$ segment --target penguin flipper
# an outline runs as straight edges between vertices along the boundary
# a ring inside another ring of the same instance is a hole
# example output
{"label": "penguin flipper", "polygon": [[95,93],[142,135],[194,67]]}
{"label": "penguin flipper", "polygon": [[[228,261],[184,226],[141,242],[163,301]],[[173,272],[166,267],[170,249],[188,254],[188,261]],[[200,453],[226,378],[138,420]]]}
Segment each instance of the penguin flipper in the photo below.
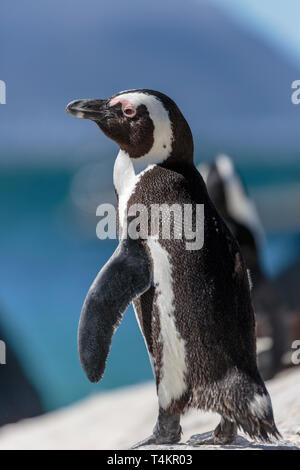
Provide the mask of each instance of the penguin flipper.
{"label": "penguin flipper", "polygon": [[89,290],[81,312],[78,334],[78,344],[80,361],[87,376],[91,382],[97,382],[102,378],[111,344],[113,335],[121,320],[124,312],[133,299],[140,295],[150,287],[152,279],[152,269],[146,251],[141,241],[128,238],[122,240],[113,255],[100,271],[94,281]]}

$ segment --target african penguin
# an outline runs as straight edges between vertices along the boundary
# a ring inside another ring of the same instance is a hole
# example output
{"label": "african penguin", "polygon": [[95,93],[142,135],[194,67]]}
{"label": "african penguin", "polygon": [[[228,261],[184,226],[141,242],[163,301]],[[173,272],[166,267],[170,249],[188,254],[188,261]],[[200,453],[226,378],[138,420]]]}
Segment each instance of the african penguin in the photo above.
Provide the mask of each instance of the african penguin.
{"label": "african penguin", "polygon": [[[223,154],[217,156],[214,162],[210,164],[199,164],[198,168],[206,184],[209,196],[238,242],[247,268],[248,268],[252,286],[252,298],[254,307],[258,320],[258,328],[261,337],[258,341],[258,362],[260,371],[264,379],[270,379],[281,367],[281,359],[287,347],[287,338],[286,325],[284,319],[286,313],[281,299],[272,281],[266,275],[261,265],[260,250],[264,242],[264,230],[255,206],[247,192],[245,184],[239,175],[233,161],[228,155]],[[272,341],[268,347],[268,339]]]}
{"label": "african penguin", "polygon": [[[174,101],[160,92],[144,89],[121,92],[105,100],[78,100],[68,104],[67,111],[74,116],[93,120],[107,136],[116,142],[120,148],[114,167],[114,184],[118,202],[119,246],[110,259],[100,271],[89,290],[80,316],[78,340],[80,360],[89,379],[93,382],[99,381],[103,374],[113,335],[128,305],[133,302],[140,327],[144,336],[156,379],[159,410],[157,422],[152,435],[134,446],[179,442],[181,438],[180,416],[190,407],[213,411],[221,414],[221,422],[208,440],[192,442],[197,445],[203,443],[224,444],[234,441],[238,426],[251,436],[266,440],[279,434],[274,422],[271,401],[256,365],[255,323],[246,269],[238,245],[209,198],[205,184],[193,162],[193,138],[188,124]],[[168,239],[161,236],[161,231],[153,237],[135,239],[127,236],[128,210],[137,203],[147,207],[163,204],[192,207],[194,215],[198,205],[204,205],[204,246],[199,250],[186,249],[186,236]]]}

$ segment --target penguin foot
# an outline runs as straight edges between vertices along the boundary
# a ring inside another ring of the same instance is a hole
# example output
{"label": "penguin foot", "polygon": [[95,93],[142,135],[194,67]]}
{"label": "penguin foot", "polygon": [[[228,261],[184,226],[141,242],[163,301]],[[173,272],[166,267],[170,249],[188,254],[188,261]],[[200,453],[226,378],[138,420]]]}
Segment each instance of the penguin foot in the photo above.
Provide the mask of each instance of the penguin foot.
{"label": "penguin foot", "polygon": [[194,446],[207,445],[220,445],[231,444],[235,443],[235,437],[225,436],[222,438],[215,436],[214,433],[211,433],[210,437],[204,437],[200,435],[193,435],[187,442],[187,444]]}
{"label": "penguin foot", "polygon": [[156,444],[156,437],[153,433],[152,435],[145,439],[138,442],[132,446],[131,447],[130,449],[135,449],[139,447],[147,445]]}
{"label": "penguin foot", "polygon": [[145,439],[137,443],[130,448],[135,449],[139,447],[154,444],[158,445],[163,444],[173,444],[178,443],[181,439],[182,430],[180,424],[180,415],[171,415],[167,414],[160,408],[158,419],[154,429],[152,435]]}
{"label": "penguin foot", "polygon": [[153,434],[147,438],[141,441],[140,441],[132,446],[131,449],[135,449],[144,446],[155,444],[155,445],[166,444],[173,444],[178,443],[181,439],[181,428],[178,436],[174,436],[172,435],[168,436],[164,436],[158,435]]}
{"label": "penguin foot", "polygon": [[214,431],[207,437],[207,433],[204,435],[194,435],[186,442],[192,446],[207,445],[225,445],[232,444],[235,442],[237,435],[237,427],[235,423],[226,419],[222,417],[221,421]]}

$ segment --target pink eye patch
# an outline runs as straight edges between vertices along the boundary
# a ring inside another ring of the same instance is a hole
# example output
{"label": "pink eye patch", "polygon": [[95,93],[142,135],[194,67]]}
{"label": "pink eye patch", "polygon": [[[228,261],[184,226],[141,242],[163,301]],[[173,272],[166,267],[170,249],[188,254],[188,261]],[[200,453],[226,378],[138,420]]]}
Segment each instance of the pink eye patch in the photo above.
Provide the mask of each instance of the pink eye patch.
{"label": "pink eye patch", "polygon": [[110,101],[109,105],[112,106],[116,105],[117,103],[121,103],[122,107],[122,110],[123,114],[129,117],[133,117],[136,115],[137,111],[136,107],[131,103],[127,100],[123,98],[115,97]]}

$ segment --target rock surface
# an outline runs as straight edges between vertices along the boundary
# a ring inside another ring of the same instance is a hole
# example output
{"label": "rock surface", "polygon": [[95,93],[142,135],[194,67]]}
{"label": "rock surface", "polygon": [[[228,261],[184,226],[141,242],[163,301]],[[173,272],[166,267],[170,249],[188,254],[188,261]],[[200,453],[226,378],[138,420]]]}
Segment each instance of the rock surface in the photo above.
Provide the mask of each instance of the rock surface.
{"label": "rock surface", "polygon": [[[72,406],[35,418],[26,420],[0,428],[0,449],[128,449],[133,444],[149,435],[155,423],[157,408],[156,396],[154,383],[148,383],[94,396]],[[206,433],[215,427],[219,419],[217,415],[191,410],[182,419],[182,425],[184,433],[180,444],[169,446],[152,446],[142,447],[146,449],[197,449],[201,450],[212,449],[291,449],[300,450],[300,366],[281,373],[266,384],[272,399],[276,423],[282,435],[282,440],[268,445],[251,441],[240,433],[235,445],[225,446],[208,446],[192,447],[184,443],[193,435]]]}

